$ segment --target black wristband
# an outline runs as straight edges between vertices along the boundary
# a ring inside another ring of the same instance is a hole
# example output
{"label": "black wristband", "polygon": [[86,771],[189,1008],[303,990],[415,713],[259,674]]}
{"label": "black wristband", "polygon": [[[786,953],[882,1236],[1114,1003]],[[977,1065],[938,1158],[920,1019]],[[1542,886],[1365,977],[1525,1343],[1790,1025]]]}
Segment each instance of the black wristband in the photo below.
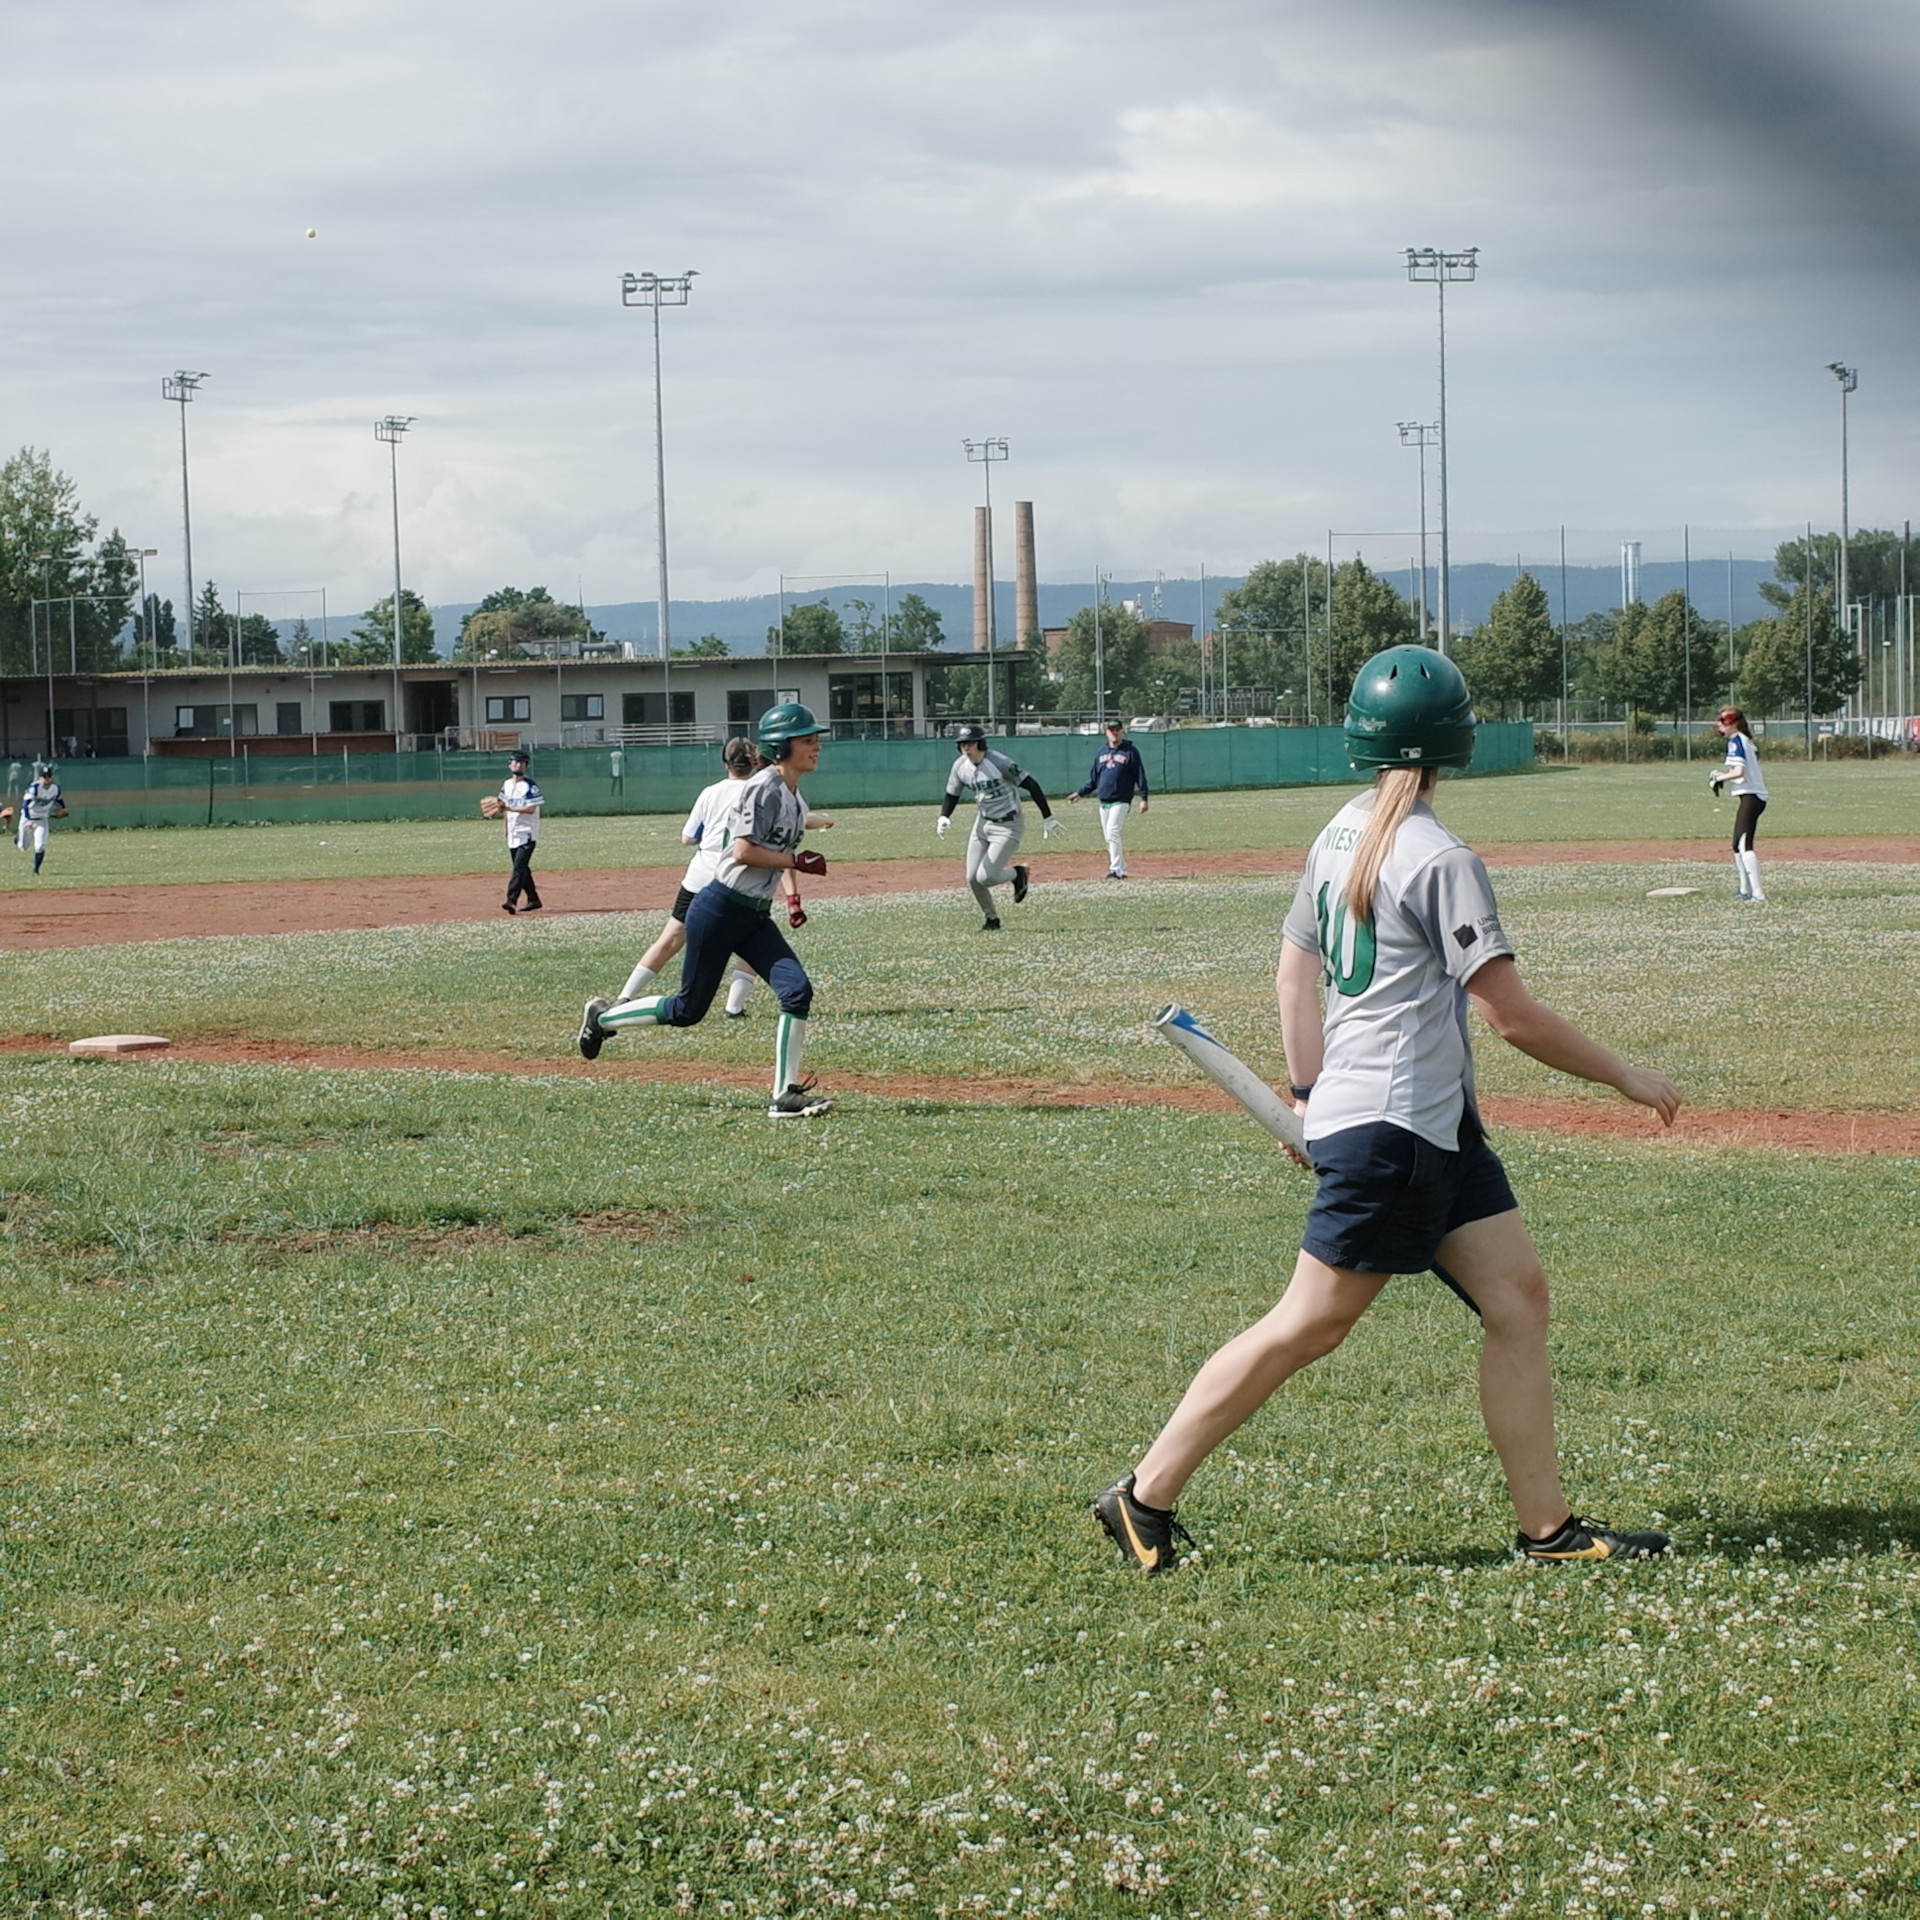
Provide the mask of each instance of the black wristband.
{"label": "black wristband", "polygon": [[1289,1095],[1296,1101],[1305,1100],[1309,1098],[1313,1090],[1311,1086],[1289,1085]]}

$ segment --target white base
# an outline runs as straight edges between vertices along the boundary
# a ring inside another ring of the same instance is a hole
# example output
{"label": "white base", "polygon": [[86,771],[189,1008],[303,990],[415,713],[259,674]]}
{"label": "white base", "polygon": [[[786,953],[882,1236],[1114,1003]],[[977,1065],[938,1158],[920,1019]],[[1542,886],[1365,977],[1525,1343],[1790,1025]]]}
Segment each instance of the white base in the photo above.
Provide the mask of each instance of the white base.
{"label": "white base", "polygon": [[80,1039],[70,1043],[68,1048],[69,1054],[120,1056],[167,1050],[172,1042],[166,1037],[139,1034],[111,1034]]}

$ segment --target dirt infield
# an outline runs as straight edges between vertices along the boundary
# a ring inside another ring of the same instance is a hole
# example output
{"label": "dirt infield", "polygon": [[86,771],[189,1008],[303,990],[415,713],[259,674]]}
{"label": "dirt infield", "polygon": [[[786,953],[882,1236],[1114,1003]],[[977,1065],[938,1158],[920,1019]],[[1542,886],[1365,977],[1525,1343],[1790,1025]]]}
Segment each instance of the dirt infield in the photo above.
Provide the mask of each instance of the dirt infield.
{"label": "dirt infield", "polygon": [[[1494,1127],[1682,1146],[1920,1157],[1920,1115],[1809,1110],[1690,1108],[1667,1130],[1647,1111],[1618,1100],[1509,1096],[1484,1101],[1485,1116]],[[605,1060],[591,1064],[571,1055],[541,1058],[476,1050],[392,1051],[233,1036],[176,1043],[169,1052],[100,1064],[133,1073],[156,1060],[274,1066],[296,1070],[420,1071],[589,1078],[721,1087],[765,1098],[765,1070],[696,1062]],[[1012,1077],[968,1078],[832,1074],[832,1090],[947,1107],[981,1105],[1026,1108],[1159,1107],[1191,1112],[1236,1113],[1235,1102],[1212,1085],[1172,1086],[1120,1081],[1065,1083]],[[64,1043],[46,1035],[0,1036],[0,1054],[65,1056]]]}
{"label": "dirt infield", "polygon": [[[9,896],[0,911],[0,947],[15,951],[227,935],[352,930],[473,920],[499,913],[500,880],[483,875],[73,889]],[[676,896],[682,869],[675,867],[558,872],[542,878],[548,917],[572,913],[665,912]],[[1720,844],[1692,840],[1534,844],[1486,849],[1488,866],[1698,863],[1720,857]],[[832,898],[961,886],[960,861],[952,855],[937,859],[835,862],[828,875],[807,885],[807,897]],[[1297,856],[1256,850],[1129,855],[1138,878],[1297,873]],[[1920,864],[1920,835],[1844,839],[1772,838],[1766,842],[1767,859]],[[1099,880],[1105,871],[1103,855],[1041,853],[1033,861],[1036,883]]]}

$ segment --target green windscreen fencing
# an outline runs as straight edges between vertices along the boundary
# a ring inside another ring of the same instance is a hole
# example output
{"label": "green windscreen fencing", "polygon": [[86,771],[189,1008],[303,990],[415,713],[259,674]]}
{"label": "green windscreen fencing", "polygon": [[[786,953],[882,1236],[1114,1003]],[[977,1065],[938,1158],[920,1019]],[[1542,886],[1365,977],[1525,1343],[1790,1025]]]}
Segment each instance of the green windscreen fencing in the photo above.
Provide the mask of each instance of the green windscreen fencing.
{"label": "green windscreen fencing", "polygon": [[[62,763],[58,775],[76,828],[468,817],[505,776],[505,756],[497,752],[435,752],[306,756],[243,753],[230,758],[91,760]],[[1339,728],[1232,728],[1178,730],[1136,735],[1154,793],[1353,783]],[[606,747],[542,751],[533,767],[551,814],[673,813],[721,772],[717,748],[706,746],[625,748],[623,774],[616,779]],[[957,750],[948,739],[829,741],[805,789],[814,805],[834,808],[938,802]],[[1086,783],[1099,739],[1059,734],[1001,739],[995,743],[1054,795]],[[1484,724],[1478,731],[1473,773],[1499,773],[1527,766],[1535,756],[1531,723]]]}

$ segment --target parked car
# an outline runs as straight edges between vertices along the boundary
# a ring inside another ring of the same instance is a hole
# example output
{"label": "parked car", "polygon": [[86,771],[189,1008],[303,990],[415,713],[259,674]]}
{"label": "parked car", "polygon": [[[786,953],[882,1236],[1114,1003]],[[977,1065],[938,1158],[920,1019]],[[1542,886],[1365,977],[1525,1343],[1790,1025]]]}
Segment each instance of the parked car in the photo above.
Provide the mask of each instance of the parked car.
{"label": "parked car", "polygon": [[1136,716],[1129,721],[1128,726],[1129,731],[1137,733],[1150,732],[1162,732],[1174,730],[1174,722],[1171,717],[1163,715],[1152,715],[1148,716]]}

